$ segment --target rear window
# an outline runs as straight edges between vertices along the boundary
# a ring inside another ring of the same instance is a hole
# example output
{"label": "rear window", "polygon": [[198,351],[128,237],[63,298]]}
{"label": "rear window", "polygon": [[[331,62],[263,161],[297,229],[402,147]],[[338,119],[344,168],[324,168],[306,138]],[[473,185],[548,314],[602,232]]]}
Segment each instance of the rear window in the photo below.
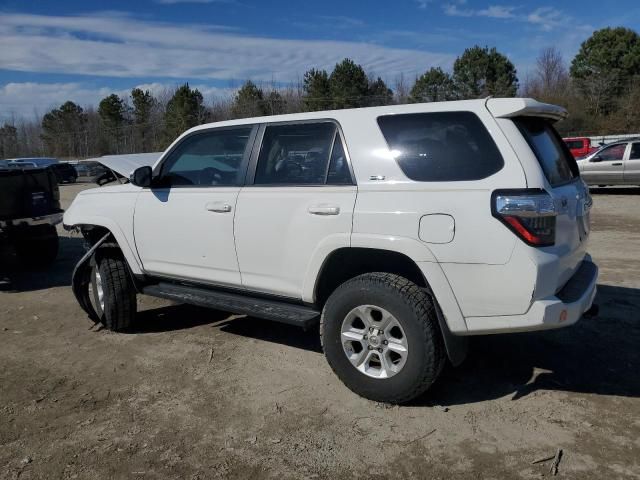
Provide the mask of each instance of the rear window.
{"label": "rear window", "polygon": [[536,117],[521,117],[513,120],[517,126],[536,156],[547,179],[552,186],[568,182],[579,175],[578,168],[572,155],[563,141],[548,121],[542,118]]}
{"label": "rear window", "polygon": [[570,141],[565,141],[566,144],[569,149],[582,149],[584,146],[584,142],[581,140],[568,140]]}
{"label": "rear window", "polygon": [[429,182],[442,181],[465,181],[485,178],[499,171],[504,165],[504,161],[497,147],[480,119],[473,112],[438,112],[429,113],[391,115],[379,117],[378,124],[398,164],[406,176],[415,181]]}

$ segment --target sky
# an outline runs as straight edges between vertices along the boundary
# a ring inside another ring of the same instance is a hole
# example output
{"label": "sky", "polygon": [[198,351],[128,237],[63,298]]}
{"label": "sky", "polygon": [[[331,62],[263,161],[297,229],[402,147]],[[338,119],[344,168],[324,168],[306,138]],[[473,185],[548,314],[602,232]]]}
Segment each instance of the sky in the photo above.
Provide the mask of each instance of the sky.
{"label": "sky", "polygon": [[186,82],[200,90],[208,102],[228,95],[248,78],[257,83],[282,85],[299,82],[305,71],[313,67],[331,70],[343,57],[349,57],[392,86],[401,73],[411,83],[416,76],[437,65],[450,72],[457,56],[472,45],[495,47],[514,63],[521,81],[531,72],[541,48],[557,46],[568,64],[592,31],[607,26],[624,26],[640,30],[640,1],[542,0],[536,2],[520,0],[393,0],[323,1],[285,0],[262,1],[244,0],[114,0],[101,2],[88,0],[0,0],[0,121],[23,118],[36,118],[69,99],[83,106],[94,105],[111,92],[125,96],[136,86],[159,93]]}

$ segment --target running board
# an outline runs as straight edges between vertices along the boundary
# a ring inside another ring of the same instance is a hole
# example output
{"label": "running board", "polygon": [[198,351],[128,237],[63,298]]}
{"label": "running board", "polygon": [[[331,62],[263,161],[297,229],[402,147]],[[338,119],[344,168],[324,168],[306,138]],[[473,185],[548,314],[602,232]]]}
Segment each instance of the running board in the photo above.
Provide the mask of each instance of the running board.
{"label": "running board", "polygon": [[243,314],[302,327],[306,329],[318,323],[320,312],[310,307],[275,300],[211,289],[162,282],[157,284],[149,285],[142,289],[143,294],[175,301],[229,312],[237,314]]}

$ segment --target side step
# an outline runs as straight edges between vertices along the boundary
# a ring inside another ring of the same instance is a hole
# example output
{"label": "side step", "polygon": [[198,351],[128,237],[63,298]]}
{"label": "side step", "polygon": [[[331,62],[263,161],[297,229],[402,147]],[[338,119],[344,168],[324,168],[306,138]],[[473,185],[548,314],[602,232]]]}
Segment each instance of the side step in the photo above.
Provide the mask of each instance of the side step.
{"label": "side step", "polygon": [[285,302],[218,290],[214,290],[198,287],[161,282],[157,284],[147,286],[142,289],[142,293],[148,295],[209,308],[212,308],[237,314],[243,314],[302,327],[306,329],[318,323],[320,312],[310,307]]}

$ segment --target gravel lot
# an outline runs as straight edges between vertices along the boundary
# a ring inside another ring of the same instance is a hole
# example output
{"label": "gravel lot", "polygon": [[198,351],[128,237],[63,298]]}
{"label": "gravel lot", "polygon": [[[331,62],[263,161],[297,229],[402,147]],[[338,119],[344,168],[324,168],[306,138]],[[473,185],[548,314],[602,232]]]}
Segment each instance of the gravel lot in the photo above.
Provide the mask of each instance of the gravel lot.
{"label": "gravel lot", "polygon": [[[601,269],[598,298],[601,315],[560,331],[474,338],[468,360],[459,368],[448,367],[435,387],[411,406],[389,408],[357,397],[340,384],[324,360],[316,332],[304,332],[296,328],[142,297],[137,331],[119,335],[95,328],[76,304],[69,286],[72,268],[83,252],[82,240],[62,232],[60,259],[49,272],[20,273],[8,251],[0,259],[12,282],[2,284],[0,294],[0,479],[65,478],[203,479],[208,478],[533,478],[549,476],[550,462],[531,463],[563,449],[558,477],[587,479],[640,478],[640,188],[595,189],[590,249]],[[65,207],[84,185],[61,186]]]}

